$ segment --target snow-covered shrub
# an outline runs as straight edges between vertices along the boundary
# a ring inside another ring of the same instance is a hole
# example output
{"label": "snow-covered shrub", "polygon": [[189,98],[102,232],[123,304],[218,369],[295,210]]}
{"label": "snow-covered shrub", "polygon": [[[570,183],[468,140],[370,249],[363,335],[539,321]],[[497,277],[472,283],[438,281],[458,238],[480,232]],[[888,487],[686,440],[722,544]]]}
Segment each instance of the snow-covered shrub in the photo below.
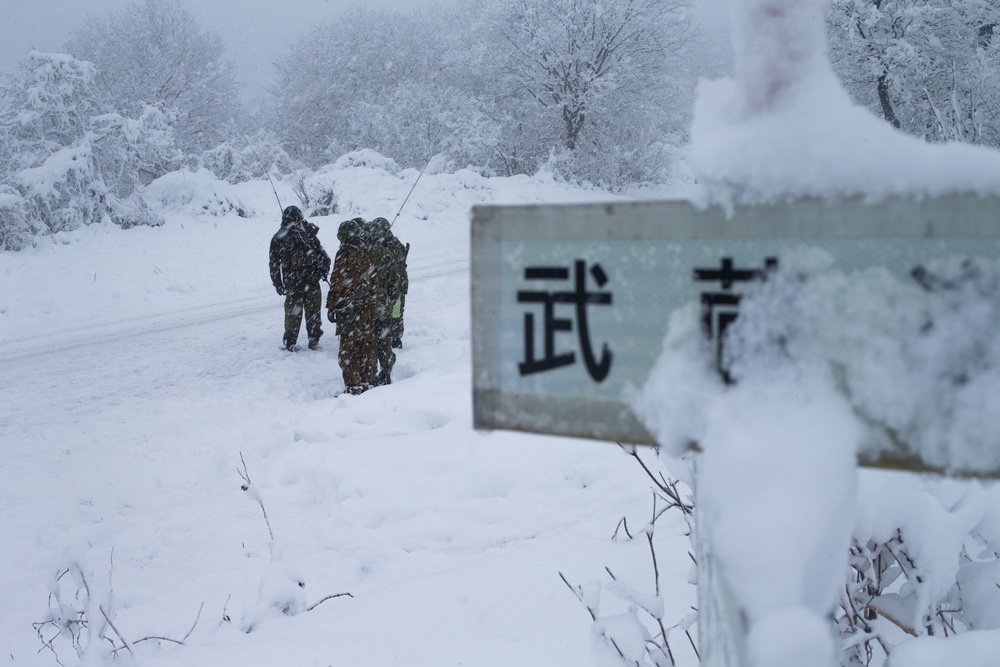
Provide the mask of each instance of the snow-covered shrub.
{"label": "snow-covered shrub", "polygon": [[196,162],[198,167],[208,169],[220,179],[235,184],[257,179],[265,179],[269,176],[292,174],[295,168],[295,162],[279,144],[273,133],[262,132],[244,140],[232,139],[202,153]]}
{"label": "snow-covered shrub", "polygon": [[96,70],[92,64],[78,61],[69,56],[31,51],[22,66],[21,78],[3,91],[3,103],[0,109],[0,123],[5,129],[2,138],[3,144],[2,184],[15,189],[24,200],[28,220],[38,220],[45,232],[56,232],[99,221],[102,216],[102,200],[106,189],[96,173],[90,119],[102,111],[94,86]]}
{"label": "snow-covered shrub", "polygon": [[664,182],[669,175],[670,147],[661,142],[650,142],[643,144],[618,144],[605,146],[585,143],[572,151],[561,150],[553,152],[544,167],[568,182],[584,185],[590,185],[614,192],[620,192],[629,187],[650,183]]}
{"label": "snow-covered shrub", "polygon": [[124,229],[140,226],[158,226],[165,223],[163,217],[151,210],[147,202],[138,194],[133,194],[123,199],[109,194],[107,198],[107,208],[109,217],[113,223]]}
{"label": "snow-covered shrub", "polygon": [[[972,483],[871,471],[863,471],[844,579],[833,623],[840,643],[839,664],[843,667],[896,665],[889,656],[931,637],[937,642],[1000,630],[1000,489]],[[628,667],[674,666],[678,645],[670,641],[675,632],[694,646],[689,629],[698,619],[696,612],[679,619],[664,619],[663,609],[666,592],[636,590],[606,568],[610,581],[575,585],[562,578],[591,616],[595,664]],[[651,520],[633,529],[622,518],[614,539],[647,541],[656,575],[655,522],[669,510],[683,511],[695,554],[693,523],[695,508],[689,489],[668,478],[664,462],[641,456],[638,447],[623,448],[638,461],[654,484],[655,502]],[[900,660],[899,665],[926,664]]]}
{"label": "snow-covered shrub", "polygon": [[99,577],[90,569],[83,554],[70,547],[62,557],[61,561],[48,580],[49,598],[47,612],[43,620],[33,624],[40,641],[54,655],[57,662],[61,665],[60,655],[70,649],[85,662],[88,656],[109,655],[116,645],[109,635],[115,612],[114,598],[109,581]]}
{"label": "snow-covered shrub", "polygon": [[230,184],[217,178],[211,171],[204,169],[193,171],[182,169],[162,176],[151,183],[142,193],[142,197],[147,203],[180,213],[193,214],[204,214],[218,216],[234,213],[241,217],[251,217],[255,212],[242,202]]}
{"label": "snow-covered shrub", "polygon": [[32,218],[44,221],[47,232],[53,233],[75,229],[81,226],[101,222],[105,213],[106,187],[94,170],[95,164],[93,156],[93,135],[89,133],[73,145],[60,148],[43,159],[39,165],[22,170],[14,176],[14,183],[24,195],[29,213]]}
{"label": "snow-covered shrub", "polygon": [[360,149],[362,150],[353,151],[343,155],[335,160],[332,166],[332,170],[340,170],[355,167],[362,167],[380,169],[390,174],[394,175],[398,173],[399,169],[395,160],[386,157],[374,150],[368,149]]}
{"label": "snow-covered shrub", "polygon": [[95,85],[96,69],[92,63],[77,60],[66,54],[30,51],[20,65],[20,72],[13,84],[4,89],[3,122],[5,141],[10,141],[13,154],[20,159],[13,166],[14,170],[29,166],[38,159],[37,151],[51,152],[56,148],[67,146],[80,139],[90,127],[90,118],[107,110],[102,104]]}
{"label": "snow-covered shrub", "polygon": [[637,590],[605,566],[610,582],[595,581],[584,585],[574,585],[560,573],[563,580],[587,611],[593,621],[591,640],[596,665],[619,667],[672,667],[676,666],[675,647],[671,642],[672,633],[683,634],[682,640],[698,653],[690,629],[697,619],[697,612],[693,611],[682,618],[666,618],[657,547],[657,523],[668,513],[679,512],[686,525],[686,534],[690,537],[694,532],[694,510],[693,493],[689,487],[657,470],[657,463],[642,455],[635,444],[621,447],[638,463],[653,484],[653,504],[651,516],[644,525],[631,530],[626,516],[620,520],[613,536],[614,540],[624,542],[644,541],[650,555],[653,591]]}
{"label": "snow-covered shrub", "polygon": [[91,124],[95,137],[95,156],[101,177],[111,193],[119,197],[128,197],[163,174],[176,170],[180,165],[180,154],[175,145],[174,134],[171,125],[172,115],[147,104],[137,119],[126,118],[117,113],[109,113],[94,117]]}
{"label": "snow-covered shrub", "polygon": [[28,215],[26,203],[21,195],[12,187],[0,184],[0,250],[19,250],[29,245],[39,230],[32,225]]}
{"label": "snow-covered shrub", "polygon": [[339,198],[336,191],[335,174],[327,168],[322,168],[314,173],[303,170],[296,172],[292,178],[293,187],[303,205],[306,216],[326,216],[337,212]]}
{"label": "snow-covered shrub", "polygon": [[863,476],[858,517],[849,554],[849,569],[837,616],[837,626],[844,652],[840,663],[846,667],[881,663],[905,637],[945,637],[1000,628],[1000,550],[997,496],[980,487],[943,482],[929,483],[913,477],[873,475]]}
{"label": "snow-covered shrub", "polygon": [[[6,211],[4,224],[10,231],[3,245],[23,247],[25,232],[55,233],[107,220],[126,227],[142,224],[160,224],[162,219],[135,202],[135,191],[178,162],[169,116],[149,106],[134,120],[109,112],[97,93],[94,66],[63,54],[49,54],[31,51],[22,66],[22,78],[3,90],[0,99],[0,126],[6,128],[0,139],[0,184],[19,196],[24,203]],[[24,223],[15,223],[23,209]]]}

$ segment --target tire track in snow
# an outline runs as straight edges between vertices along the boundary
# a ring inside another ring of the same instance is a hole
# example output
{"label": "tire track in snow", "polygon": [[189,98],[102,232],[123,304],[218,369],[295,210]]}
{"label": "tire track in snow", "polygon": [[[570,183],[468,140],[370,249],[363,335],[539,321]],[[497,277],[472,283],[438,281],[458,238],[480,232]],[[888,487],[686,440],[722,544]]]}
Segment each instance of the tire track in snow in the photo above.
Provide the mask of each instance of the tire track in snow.
{"label": "tire track in snow", "polygon": [[[86,325],[23,338],[0,340],[0,362],[11,362],[73,350],[82,347],[108,343],[149,334],[205,324],[239,317],[272,309],[280,310],[282,301],[277,297],[270,293],[266,296],[256,296],[133,318]],[[469,272],[469,259],[458,259],[410,268],[410,281],[420,281]]]}

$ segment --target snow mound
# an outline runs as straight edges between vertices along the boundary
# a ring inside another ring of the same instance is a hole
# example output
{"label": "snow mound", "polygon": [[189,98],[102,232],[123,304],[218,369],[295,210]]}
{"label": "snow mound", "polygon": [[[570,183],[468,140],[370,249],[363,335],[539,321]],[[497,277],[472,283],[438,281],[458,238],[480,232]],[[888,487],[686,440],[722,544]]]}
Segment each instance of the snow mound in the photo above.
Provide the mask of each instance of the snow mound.
{"label": "snow mound", "polygon": [[364,167],[381,169],[390,174],[397,174],[399,170],[398,166],[395,161],[382,155],[376,151],[369,149],[356,150],[342,156],[335,161],[331,167],[335,170],[340,170],[355,167]]}
{"label": "snow mound", "polygon": [[150,183],[143,193],[143,199],[153,207],[180,214],[221,216],[231,214],[244,218],[255,216],[255,211],[242,202],[231,184],[216,177],[211,171],[202,168],[195,171],[184,169],[166,174]]}

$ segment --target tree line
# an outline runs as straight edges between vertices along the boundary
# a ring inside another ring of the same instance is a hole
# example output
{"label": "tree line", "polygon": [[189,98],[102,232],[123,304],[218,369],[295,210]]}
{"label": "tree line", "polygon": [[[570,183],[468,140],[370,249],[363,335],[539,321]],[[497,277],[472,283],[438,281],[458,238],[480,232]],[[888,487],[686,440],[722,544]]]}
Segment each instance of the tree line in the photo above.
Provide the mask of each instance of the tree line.
{"label": "tree line", "polygon": [[[104,219],[123,225],[156,224],[158,217],[146,209],[138,193],[152,180],[179,167],[204,168],[233,183],[271,173],[283,177],[317,168],[352,150],[373,149],[404,167],[422,167],[434,155],[456,168],[470,167],[488,175],[532,174],[543,168],[562,178],[616,191],[667,178],[674,158],[685,146],[698,76],[718,68],[698,26],[689,0],[461,0],[453,6],[411,11],[387,11],[358,6],[311,30],[276,60],[277,81],[253,108],[239,99],[241,84],[220,36],[204,28],[175,0],[141,0],[117,12],[91,17],[69,37],[63,54],[30,52],[0,86],[0,247],[17,250],[37,236]],[[980,0],[833,0],[828,19],[833,66],[855,99],[897,127],[931,141],[963,141],[995,146],[1000,145],[1000,50],[993,33],[1000,9]]]}

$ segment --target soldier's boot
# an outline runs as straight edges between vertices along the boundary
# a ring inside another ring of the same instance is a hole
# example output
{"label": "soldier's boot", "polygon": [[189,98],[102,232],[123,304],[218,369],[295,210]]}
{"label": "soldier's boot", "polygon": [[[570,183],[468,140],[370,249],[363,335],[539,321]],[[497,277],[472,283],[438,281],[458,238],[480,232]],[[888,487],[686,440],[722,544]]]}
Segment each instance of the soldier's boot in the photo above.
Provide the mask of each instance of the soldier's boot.
{"label": "soldier's boot", "polygon": [[310,338],[308,344],[308,348],[311,350],[316,350],[320,348],[319,342],[319,338]]}

